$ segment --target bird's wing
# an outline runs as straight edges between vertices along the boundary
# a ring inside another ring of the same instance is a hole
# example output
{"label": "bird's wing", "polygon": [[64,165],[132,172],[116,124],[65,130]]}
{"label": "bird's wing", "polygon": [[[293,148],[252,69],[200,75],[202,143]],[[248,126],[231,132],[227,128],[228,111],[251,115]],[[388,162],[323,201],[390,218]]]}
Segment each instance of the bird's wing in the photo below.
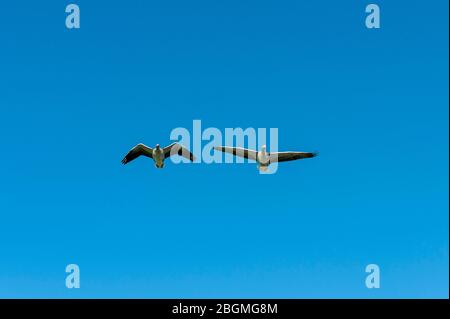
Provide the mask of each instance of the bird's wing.
{"label": "bird's wing", "polygon": [[217,146],[216,146],[215,145],[214,149],[220,151],[231,154],[237,156],[253,160],[257,160],[257,151],[252,150],[238,147]]}
{"label": "bird's wing", "polygon": [[295,160],[300,159],[310,158],[314,157],[318,155],[318,153],[312,152],[277,152],[275,153],[270,153],[270,162],[282,162]]}
{"label": "bird's wing", "polygon": [[129,162],[142,155],[152,158],[152,148],[145,146],[147,145],[142,144],[138,144],[129,151],[127,155],[123,158],[122,163],[122,164],[126,164]]}
{"label": "bird's wing", "polygon": [[195,161],[195,157],[190,151],[180,144],[176,142],[164,148],[163,149],[164,157],[167,158],[174,155],[179,155],[190,160],[191,161]]}

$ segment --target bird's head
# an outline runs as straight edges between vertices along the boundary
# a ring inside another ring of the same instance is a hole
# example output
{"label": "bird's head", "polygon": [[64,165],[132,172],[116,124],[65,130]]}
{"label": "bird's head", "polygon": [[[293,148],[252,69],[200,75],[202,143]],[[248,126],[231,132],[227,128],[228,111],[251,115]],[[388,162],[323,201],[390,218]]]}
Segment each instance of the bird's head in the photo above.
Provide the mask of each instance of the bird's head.
{"label": "bird's head", "polygon": [[264,152],[266,152],[267,148],[266,149],[266,145],[262,145],[261,147],[261,151]]}
{"label": "bird's head", "polygon": [[160,144],[156,144],[155,148],[159,150],[160,148]]}

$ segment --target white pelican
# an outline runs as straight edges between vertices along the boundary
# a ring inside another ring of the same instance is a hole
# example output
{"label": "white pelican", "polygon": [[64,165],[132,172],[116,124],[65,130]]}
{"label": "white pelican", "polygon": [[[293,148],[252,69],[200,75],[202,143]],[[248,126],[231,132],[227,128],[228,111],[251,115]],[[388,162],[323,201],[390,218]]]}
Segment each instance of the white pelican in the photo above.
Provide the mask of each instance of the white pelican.
{"label": "white pelican", "polygon": [[257,161],[258,168],[262,171],[266,171],[271,163],[278,162],[282,162],[315,157],[319,154],[315,152],[267,152],[266,145],[261,146],[261,151],[252,150],[239,147],[217,146],[213,149],[220,151],[231,154],[237,156]]}

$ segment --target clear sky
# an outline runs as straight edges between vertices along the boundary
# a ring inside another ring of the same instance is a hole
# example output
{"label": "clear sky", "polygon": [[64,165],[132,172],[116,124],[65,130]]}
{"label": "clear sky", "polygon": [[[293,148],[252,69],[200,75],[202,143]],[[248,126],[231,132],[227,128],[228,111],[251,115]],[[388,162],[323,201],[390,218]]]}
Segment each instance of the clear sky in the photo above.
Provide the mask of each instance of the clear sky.
{"label": "clear sky", "polygon": [[[381,7],[381,30],[365,28],[365,1],[143,1],[75,1],[81,8],[81,29],[65,29],[65,1],[2,1],[0,16],[0,297],[51,297],[64,298],[119,297],[158,298],[236,297],[337,298],[448,297],[448,160],[448,1],[374,1]],[[139,141],[150,146],[170,144],[169,134],[174,127],[190,127],[196,118],[206,127],[278,128],[280,150],[319,151],[319,158],[280,164],[277,174],[260,176],[254,164],[168,164],[158,171],[149,159],[141,158],[124,167],[119,161]],[[381,267],[381,289],[365,288],[365,266],[374,263]],[[81,289],[65,288],[66,264],[78,263],[81,273]]]}

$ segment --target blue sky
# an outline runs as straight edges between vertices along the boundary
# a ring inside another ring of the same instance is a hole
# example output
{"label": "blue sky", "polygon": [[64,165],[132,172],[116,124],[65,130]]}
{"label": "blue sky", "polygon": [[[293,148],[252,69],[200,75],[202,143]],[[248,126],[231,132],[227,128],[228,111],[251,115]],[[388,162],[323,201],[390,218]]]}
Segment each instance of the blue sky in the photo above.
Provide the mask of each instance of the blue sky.
{"label": "blue sky", "polygon": [[[80,0],[81,29],[65,29],[65,2],[58,1],[3,2],[0,7],[0,178],[0,297],[113,298],[201,298],[226,297],[317,298],[448,298],[448,1],[375,1],[381,8],[381,30],[365,29],[365,1],[133,1],[121,2]],[[139,159],[125,167],[119,163],[125,153],[137,143],[169,145],[169,134],[174,127],[191,128],[193,119],[201,119],[203,127],[278,127],[280,150],[321,151],[318,158],[281,164],[274,175],[260,175],[253,164],[242,165],[168,164],[158,171],[148,159]],[[381,267],[381,289],[365,288],[365,265],[373,263]],[[65,288],[66,264],[78,263],[81,273],[81,289]]]}

